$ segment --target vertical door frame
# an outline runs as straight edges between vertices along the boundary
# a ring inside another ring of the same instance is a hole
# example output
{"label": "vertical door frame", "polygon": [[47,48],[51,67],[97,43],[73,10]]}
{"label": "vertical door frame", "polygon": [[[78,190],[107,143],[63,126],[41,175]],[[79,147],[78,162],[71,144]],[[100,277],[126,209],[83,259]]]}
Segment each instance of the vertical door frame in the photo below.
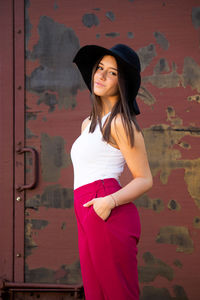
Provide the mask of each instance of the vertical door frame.
{"label": "vertical door frame", "polygon": [[0,39],[1,43],[0,52],[0,108],[0,163],[0,188],[1,192],[0,197],[0,238],[1,242],[0,257],[0,278],[12,281],[13,277],[13,226],[14,228],[13,217],[14,213],[13,206],[14,189],[13,191],[14,175],[13,169],[14,161],[14,147],[13,143],[14,129],[14,104],[13,100],[14,82],[13,53],[14,49],[13,36],[13,0],[8,0],[6,1],[0,0],[1,9],[0,10]]}
{"label": "vertical door frame", "polygon": [[14,69],[14,104],[15,120],[14,135],[15,139],[14,143],[15,147],[15,184],[14,188],[15,192],[14,201],[14,266],[14,282],[24,282],[24,237],[24,207],[25,195],[24,191],[18,191],[17,186],[25,184],[25,153],[19,154],[18,149],[25,147],[25,101],[25,30],[25,26],[24,22],[25,18],[24,9],[24,0],[14,0]]}

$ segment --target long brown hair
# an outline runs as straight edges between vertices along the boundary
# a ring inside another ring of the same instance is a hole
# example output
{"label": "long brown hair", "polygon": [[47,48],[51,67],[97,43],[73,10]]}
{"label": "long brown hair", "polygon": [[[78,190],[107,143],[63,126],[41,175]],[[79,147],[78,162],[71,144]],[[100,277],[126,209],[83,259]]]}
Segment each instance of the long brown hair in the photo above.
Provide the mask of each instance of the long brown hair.
{"label": "long brown hair", "polygon": [[91,85],[92,93],[92,109],[90,115],[91,124],[90,125],[89,132],[93,133],[98,122],[104,140],[109,143],[110,142],[111,128],[111,124],[112,120],[116,121],[115,117],[118,113],[121,116],[123,125],[131,147],[135,146],[134,145],[134,131],[132,125],[132,121],[135,126],[137,131],[141,131],[141,130],[137,122],[135,112],[131,111],[130,107],[128,103],[128,99],[126,99],[126,94],[125,81],[122,68],[121,67],[117,60],[118,70],[118,77],[119,95],[119,99],[113,107],[109,118],[105,125],[103,128],[101,122],[102,108],[102,104],[101,97],[94,94],[93,89],[94,75],[100,62],[102,58],[102,56],[97,62],[93,68]]}

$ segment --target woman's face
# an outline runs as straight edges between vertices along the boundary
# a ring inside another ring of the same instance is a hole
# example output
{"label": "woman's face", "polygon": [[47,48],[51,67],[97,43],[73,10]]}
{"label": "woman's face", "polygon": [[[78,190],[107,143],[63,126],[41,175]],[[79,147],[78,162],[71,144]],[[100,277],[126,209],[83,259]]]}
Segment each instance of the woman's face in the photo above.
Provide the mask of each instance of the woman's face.
{"label": "woman's face", "polygon": [[101,97],[111,97],[119,95],[118,80],[118,75],[117,64],[116,60],[113,56],[107,55],[105,56],[104,56],[100,62],[94,75],[94,84],[93,88],[94,90],[94,94]]}

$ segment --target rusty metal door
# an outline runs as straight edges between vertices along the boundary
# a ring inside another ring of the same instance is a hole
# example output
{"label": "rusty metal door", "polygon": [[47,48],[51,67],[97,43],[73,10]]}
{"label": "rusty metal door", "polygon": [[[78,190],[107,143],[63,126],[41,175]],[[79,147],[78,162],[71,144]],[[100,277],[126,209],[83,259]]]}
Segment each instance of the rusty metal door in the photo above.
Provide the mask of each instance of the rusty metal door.
{"label": "rusty metal door", "polygon": [[[57,28],[54,28],[54,22],[49,18],[45,16],[40,17],[37,42],[33,36],[32,31],[33,24],[29,24],[29,8],[32,2],[26,1],[25,12],[25,50],[23,54],[23,33],[21,27],[23,20],[23,1],[19,1],[14,9],[19,22],[16,21],[16,30],[21,39],[17,37],[15,45],[16,57],[19,57],[16,78],[17,92],[15,98],[16,107],[15,114],[16,163],[15,242],[16,247],[15,260],[15,281],[36,284],[56,284],[55,289],[62,288],[66,285],[76,288],[81,286],[81,280],[77,241],[77,230],[73,207],[73,172],[69,154],[70,147],[73,138],[71,110],[74,102],[74,79],[80,80],[72,66],[72,57],[79,46],[78,39],[75,45],[70,44],[70,30],[66,30],[63,25],[57,24]],[[59,44],[59,38],[64,38],[64,44]],[[26,81],[23,87],[24,69]],[[67,47],[72,47],[71,52],[67,52]],[[25,185],[22,179],[25,170]],[[48,285],[44,288],[53,288]],[[48,0],[45,6],[48,7]],[[41,5],[41,1],[36,4]],[[75,90],[79,87],[78,83]]]}
{"label": "rusty metal door", "polygon": [[[29,41],[32,26],[29,22],[29,10],[30,2],[21,0],[9,3],[9,17],[14,16],[13,20],[13,68],[14,86],[13,90],[14,110],[14,130],[13,134],[14,146],[14,174],[13,241],[9,251],[13,251],[13,275],[9,278],[1,274],[3,281],[1,287],[4,292],[2,297],[6,297],[6,292],[16,299],[22,297],[29,298],[31,290],[37,293],[46,292],[41,295],[42,299],[52,299],[56,297],[62,299],[82,298],[83,293],[77,242],[77,227],[73,207],[73,172],[69,152],[74,134],[71,111],[74,107],[75,99],[74,93],[80,86],[80,78],[77,71],[72,66],[72,57],[79,47],[78,38],[75,45],[70,44],[70,28],[67,32],[62,25],[57,25],[60,32],[60,37],[64,39],[64,48],[57,44],[57,31],[49,33],[50,18],[43,16],[40,27],[48,26],[45,34],[46,42],[43,35],[39,39],[37,43],[52,42],[51,37],[55,38],[53,47],[63,52],[56,56],[53,52],[54,62],[48,55],[49,46],[39,46],[39,53],[36,47],[30,51],[31,42],[35,43],[34,39]],[[65,56],[61,55],[67,50],[66,46],[74,48]],[[42,58],[45,56],[45,62],[49,61],[46,66]],[[46,52],[40,53],[40,49]]]}

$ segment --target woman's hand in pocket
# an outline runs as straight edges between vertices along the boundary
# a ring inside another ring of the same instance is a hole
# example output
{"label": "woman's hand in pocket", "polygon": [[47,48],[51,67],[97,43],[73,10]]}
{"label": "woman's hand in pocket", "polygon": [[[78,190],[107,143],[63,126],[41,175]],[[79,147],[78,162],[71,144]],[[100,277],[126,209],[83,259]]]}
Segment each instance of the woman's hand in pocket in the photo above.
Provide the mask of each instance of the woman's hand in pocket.
{"label": "woman's hand in pocket", "polygon": [[95,198],[89,201],[82,206],[87,207],[91,207],[89,206],[93,205],[93,208],[96,213],[101,219],[105,221],[109,216],[111,212],[111,211],[115,206],[115,204],[112,199],[111,196],[108,195],[108,196],[97,198]]}

